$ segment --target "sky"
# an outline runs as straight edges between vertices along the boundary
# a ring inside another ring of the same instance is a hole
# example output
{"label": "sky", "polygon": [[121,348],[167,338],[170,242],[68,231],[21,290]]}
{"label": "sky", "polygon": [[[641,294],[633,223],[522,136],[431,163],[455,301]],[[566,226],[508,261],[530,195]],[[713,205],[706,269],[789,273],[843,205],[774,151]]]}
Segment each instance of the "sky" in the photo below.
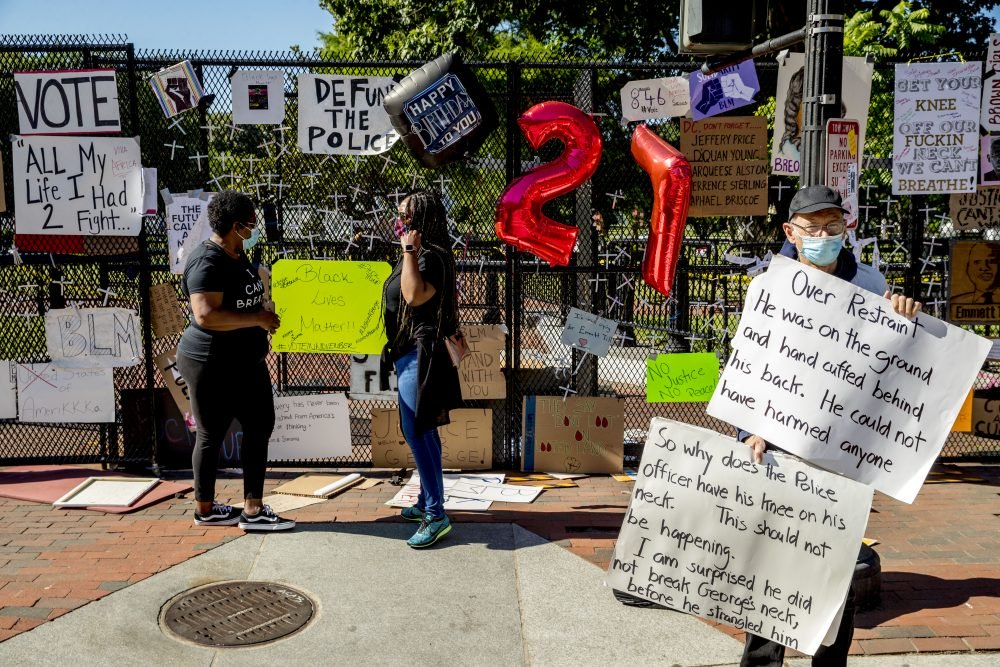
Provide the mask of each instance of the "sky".
{"label": "sky", "polygon": [[137,49],[200,50],[231,50],[286,51],[294,44],[308,51],[319,44],[317,31],[328,31],[332,25],[332,15],[320,8],[318,0],[172,0],[166,2],[152,2],[148,0],[0,0],[0,34],[96,34],[125,33]]}

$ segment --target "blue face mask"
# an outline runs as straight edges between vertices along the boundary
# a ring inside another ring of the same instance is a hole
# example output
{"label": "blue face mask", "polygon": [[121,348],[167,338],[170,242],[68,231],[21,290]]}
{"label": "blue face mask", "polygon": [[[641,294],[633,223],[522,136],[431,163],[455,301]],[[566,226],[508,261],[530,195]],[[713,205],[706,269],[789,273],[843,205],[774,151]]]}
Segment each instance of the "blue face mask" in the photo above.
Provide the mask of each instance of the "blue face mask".
{"label": "blue face mask", "polygon": [[817,237],[800,236],[802,243],[802,254],[808,261],[817,266],[829,266],[835,262],[844,244],[844,239],[842,235],[835,236]]}
{"label": "blue face mask", "polygon": [[252,230],[250,236],[247,238],[242,240],[242,244],[244,252],[251,250],[259,241],[261,236],[260,228],[255,226]]}

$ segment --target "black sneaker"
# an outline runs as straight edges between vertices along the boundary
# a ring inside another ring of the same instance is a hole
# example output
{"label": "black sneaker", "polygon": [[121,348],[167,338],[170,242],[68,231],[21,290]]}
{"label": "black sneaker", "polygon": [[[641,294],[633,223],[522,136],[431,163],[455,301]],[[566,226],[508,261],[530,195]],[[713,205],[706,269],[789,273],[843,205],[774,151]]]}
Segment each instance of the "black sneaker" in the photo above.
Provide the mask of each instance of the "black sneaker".
{"label": "black sneaker", "polygon": [[288,530],[294,528],[296,524],[294,520],[281,517],[272,511],[268,505],[263,505],[261,512],[253,516],[247,515],[245,511],[240,514],[238,523],[239,527],[245,531],[275,531]]}
{"label": "black sneaker", "polygon": [[211,510],[207,515],[200,515],[195,509],[194,518],[194,524],[200,526],[212,525],[221,526],[233,526],[240,522],[241,511],[229,505],[214,503]]}

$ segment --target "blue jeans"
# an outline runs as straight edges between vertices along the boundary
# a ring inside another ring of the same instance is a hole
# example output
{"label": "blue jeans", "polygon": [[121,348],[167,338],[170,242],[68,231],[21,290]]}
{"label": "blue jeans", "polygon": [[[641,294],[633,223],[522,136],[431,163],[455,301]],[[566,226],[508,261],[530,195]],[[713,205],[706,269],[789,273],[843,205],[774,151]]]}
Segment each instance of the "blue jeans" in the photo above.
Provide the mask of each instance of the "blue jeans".
{"label": "blue jeans", "polygon": [[398,380],[399,410],[403,434],[412,452],[420,479],[420,491],[416,506],[421,508],[436,519],[444,516],[444,493],[441,439],[436,427],[417,433],[415,425],[415,412],[419,381],[417,351],[414,350],[394,362]]}

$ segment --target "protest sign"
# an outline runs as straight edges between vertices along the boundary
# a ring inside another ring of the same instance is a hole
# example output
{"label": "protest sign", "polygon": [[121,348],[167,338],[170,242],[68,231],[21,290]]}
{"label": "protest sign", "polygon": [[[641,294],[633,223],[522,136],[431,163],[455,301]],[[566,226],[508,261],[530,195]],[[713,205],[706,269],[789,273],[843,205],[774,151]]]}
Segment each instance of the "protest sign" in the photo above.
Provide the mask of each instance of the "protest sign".
{"label": "protest sign", "polygon": [[[180,272],[183,273],[183,268],[187,258],[198,246],[202,244],[210,238],[212,233],[211,227],[208,221],[207,208],[207,204],[210,203],[215,194],[212,192],[202,192],[196,197],[205,203],[192,228],[188,231],[181,248],[177,251],[179,268]],[[165,199],[165,206],[169,203]],[[170,196],[171,202],[174,197]]]}
{"label": "protest sign", "polygon": [[391,77],[365,77],[318,74],[300,74],[298,78],[298,144],[301,151],[307,153],[346,155],[368,155],[379,154],[390,150],[399,137],[382,105],[385,94],[395,85]]}
{"label": "protest sign", "polygon": [[176,347],[154,356],[154,361],[168,390],[189,429],[194,430],[196,426],[193,417],[190,401],[190,394],[188,384],[181,375],[176,363]]}
{"label": "protest sign", "polygon": [[568,312],[566,322],[560,338],[562,343],[597,356],[605,356],[608,352],[617,330],[618,325],[617,321],[601,317],[576,308],[571,307]]}
{"label": "protest sign", "polygon": [[[456,511],[487,511],[493,502],[487,499],[477,498],[467,498],[451,495],[449,490],[459,481],[466,481],[489,484],[502,484],[505,477],[504,473],[474,473],[467,472],[458,474],[443,474],[445,495],[444,500],[444,509],[449,512]],[[420,490],[420,480],[418,472],[414,470],[410,478],[393,498],[386,502],[386,506],[397,507],[407,507],[414,506],[417,502]]]}
{"label": "protest sign", "polygon": [[279,70],[241,70],[234,73],[231,79],[233,123],[237,125],[270,124],[280,124],[284,120],[285,114],[284,83],[284,73]]}
{"label": "protest sign", "polygon": [[955,192],[975,192],[977,180],[980,94],[981,90],[981,62],[963,63],[896,63],[895,76],[892,194],[939,194]]}
{"label": "protest sign", "polygon": [[447,486],[447,494],[454,497],[477,499],[501,502],[530,503],[542,492],[543,488],[539,486],[504,484],[500,483],[482,482],[475,480],[458,478]]}
{"label": "protest sign", "polygon": [[390,400],[394,401],[398,399],[398,380],[394,367],[389,369],[389,390],[383,392],[380,388],[380,355],[363,355],[353,354],[350,360],[350,386],[349,397],[353,400]]}
{"label": "protest sign", "polygon": [[768,271],[751,281],[730,358],[706,412],[711,415],[747,430],[819,466],[870,485],[902,502],[912,502],[944,443],[964,399],[991,345],[987,340],[922,313],[912,321],[894,313],[889,301],[816,269],[779,255],[773,258]]}
{"label": "protest sign", "polygon": [[719,379],[719,358],[713,353],[679,353],[677,354],[652,354],[646,361],[646,400],[651,403],[664,402],[708,402]]}
{"label": "protest sign", "polygon": [[[779,63],[771,163],[771,172],[775,175],[799,176],[802,135],[802,102],[805,73],[804,68],[804,53],[789,53],[778,58]],[[871,88],[872,75],[874,65],[863,57],[843,57],[840,116],[859,120],[860,127],[858,135],[859,152],[863,154]]]}
{"label": "protest sign", "polygon": [[121,137],[112,138],[15,136],[13,142],[15,221],[17,234],[132,236],[140,234],[142,217],[142,175],[139,145],[136,139]]}
{"label": "protest sign", "polygon": [[42,134],[87,134],[118,133],[121,129],[119,103],[115,69],[87,69],[80,70],[16,72],[14,76],[14,91],[17,102],[20,135]]}
{"label": "protest sign", "polygon": [[987,58],[984,69],[988,72],[993,71],[1000,72],[1000,34],[994,33],[990,35],[988,42]]}
{"label": "protest sign", "polygon": [[583,397],[525,396],[523,400],[523,419],[522,472],[611,473],[622,472],[624,452],[624,403],[621,399],[606,397]]}
{"label": "protest sign", "polygon": [[751,104],[755,95],[760,89],[755,66],[753,60],[746,60],[706,76],[699,69],[689,74],[690,112],[695,121]]}
{"label": "protest sign", "polygon": [[16,419],[17,415],[17,405],[16,382],[17,378],[16,363],[11,360],[0,360],[0,419]]}
{"label": "protest sign", "polygon": [[962,231],[981,229],[988,229],[1000,227],[1000,188],[978,188],[976,192],[970,193],[953,194],[949,196],[949,215],[955,230]]}
{"label": "protest sign", "polygon": [[157,210],[157,204],[156,200],[157,194],[157,168],[153,167],[149,168],[142,168],[143,191],[143,206],[142,204],[143,213],[149,215],[156,214]]}
{"label": "protest sign", "polygon": [[859,208],[858,192],[861,163],[861,154],[858,139],[860,132],[860,125],[857,120],[843,119],[828,119],[826,126],[826,146],[825,183],[842,196],[842,204],[845,209],[844,218],[847,229],[852,230],[857,227]]}
{"label": "protest sign", "polygon": [[974,389],[970,389],[951,428],[951,432],[970,432],[972,429],[972,417],[974,393]]}
{"label": "protest sign", "polygon": [[463,333],[471,352],[462,360],[459,372],[462,396],[465,400],[496,399],[506,398],[506,380],[503,374],[501,356],[505,347],[505,334],[502,327],[494,325],[462,326]]}
{"label": "protest sign", "polygon": [[985,186],[993,186],[1000,185],[1000,135],[987,135],[980,138],[980,183]]}
{"label": "protest sign", "polygon": [[288,396],[275,396],[274,401],[276,422],[268,448],[268,461],[321,459],[350,456],[352,452],[351,427],[347,398],[343,393]]}
{"label": "protest sign", "polygon": [[982,127],[992,132],[1000,131],[1000,73],[994,73],[983,80],[983,84],[982,99],[980,113],[980,123]]}
{"label": "protest sign", "polygon": [[183,196],[173,196],[171,201],[165,208],[165,220],[167,235],[167,242],[170,261],[170,271],[174,274],[183,274],[184,264],[180,258],[180,251],[188,237],[192,232],[196,222],[209,202],[201,199]]}
{"label": "protest sign", "polygon": [[682,77],[668,77],[657,79],[630,81],[620,90],[623,120],[635,121],[658,118],[678,117],[686,115],[690,109],[690,93],[688,80]]}
{"label": "protest sign", "polygon": [[[450,410],[451,423],[438,429],[442,443],[442,460],[444,468],[469,470],[474,469],[489,469],[492,465],[492,409],[463,409]],[[415,464],[412,453],[403,436],[400,425],[398,409],[373,408],[371,414],[371,443],[372,463],[373,467],[397,468],[401,467],[414,468]]]}
{"label": "protest sign", "polygon": [[186,60],[155,73],[149,80],[150,85],[159,104],[166,117],[169,118],[196,107],[200,99],[205,95],[204,90],[195,73],[190,61]]}
{"label": "protest sign", "polygon": [[690,216],[766,215],[768,207],[767,194],[767,119],[760,117],[726,117],[699,121],[681,120],[681,150],[692,166],[692,175]]}
{"label": "protest sign", "polygon": [[362,262],[282,259],[272,266],[272,296],[283,324],[272,340],[272,348],[277,352],[343,353],[380,354],[386,339],[381,314],[382,287],[392,268],[385,262]]}
{"label": "protest sign", "polygon": [[18,412],[20,421],[34,423],[102,423],[115,421],[115,399],[112,369],[106,368],[63,368],[50,364],[17,364]]}
{"label": "protest sign", "polygon": [[154,337],[160,338],[183,332],[186,326],[185,320],[180,308],[177,292],[171,283],[161,283],[150,287],[150,305],[152,330]]}
{"label": "protest sign", "polygon": [[850,586],[873,495],[871,489],[786,456],[775,456],[773,465],[754,464],[747,446],[715,432],[661,418],[652,419],[628,510],[610,564],[606,583],[615,589],[681,611],[762,636],[812,656],[840,617],[840,606]]}
{"label": "protest sign", "polygon": [[972,323],[991,323],[1000,322],[1000,286],[997,279],[1000,274],[1000,242],[990,241],[955,241],[950,245],[949,320],[953,322]]}
{"label": "protest sign", "polygon": [[107,368],[138,365],[142,352],[141,329],[136,312],[128,309],[103,307],[99,308],[83,308],[51,309],[45,313],[45,324],[47,349],[53,364],[60,367],[89,368]]}
{"label": "protest sign", "polygon": [[1000,439],[1000,396],[974,396],[972,404],[972,412],[970,417],[972,434],[979,437],[995,439]]}

